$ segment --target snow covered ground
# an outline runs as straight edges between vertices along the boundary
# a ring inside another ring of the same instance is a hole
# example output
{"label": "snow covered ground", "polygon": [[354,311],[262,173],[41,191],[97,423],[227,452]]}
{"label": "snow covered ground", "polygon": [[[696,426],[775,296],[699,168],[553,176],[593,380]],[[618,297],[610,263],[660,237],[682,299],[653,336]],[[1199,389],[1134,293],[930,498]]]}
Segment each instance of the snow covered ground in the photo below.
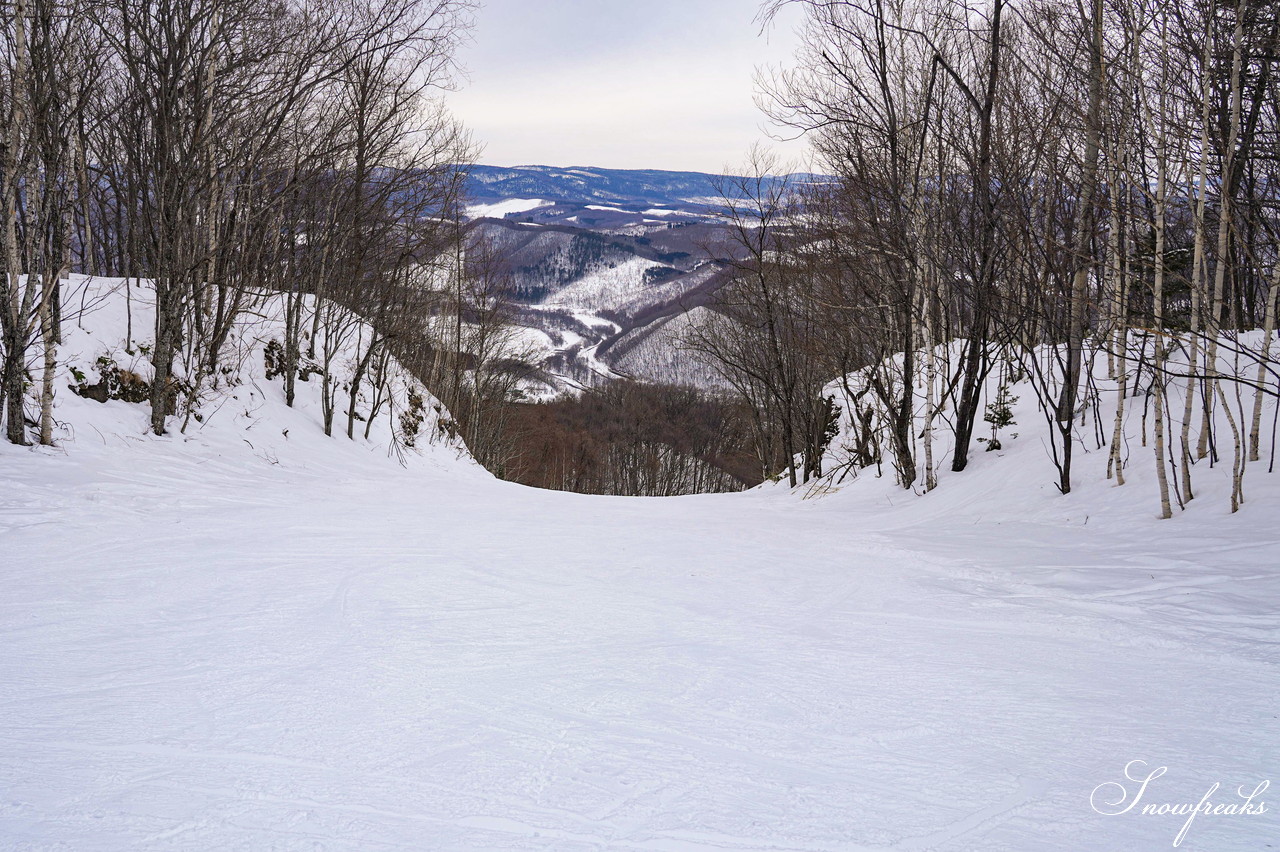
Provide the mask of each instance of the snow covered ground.
{"label": "snow covered ground", "polygon": [[489,204],[480,204],[468,206],[465,211],[466,215],[471,219],[486,218],[504,218],[508,215],[528,212],[555,203],[538,199],[529,199],[513,198]]}
{"label": "snow covered ground", "polygon": [[632,257],[613,266],[599,266],[585,273],[544,301],[545,305],[589,310],[594,313],[617,308],[636,298],[637,293],[644,288],[644,274],[650,269],[662,267],[661,263],[641,257]]}
{"label": "snow covered ground", "polygon": [[[188,436],[144,437],[144,407],[64,398],[59,417],[77,424],[59,450],[0,447],[0,849],[885,850],[1152,850],[1172,848],[1187,816],[1141,813],[1142,806],[1190,803],[1231,804],[1280,773],[1280,534],[1274,478],[1253,472],[1251,499],[1236,516],[1211,491],[1172,521],[1157,521],[1151,501],[1092,478],[1066,498],[1053,494],[1044,453],[1024,437],[922,498],[868,477],[827,496],[774,488],[739,494],[660,499],[608,498],[532,490],[497,481],[449,448],[429,447],[402,466],[377,444],[323,437],[311,409],[284,409],[277,384],[259,383],[249,432],[227,412]],[[1197,814],[1179,848],[1217,851],[1280,848],[1275,789],[1252,799],[1265,813]]]}

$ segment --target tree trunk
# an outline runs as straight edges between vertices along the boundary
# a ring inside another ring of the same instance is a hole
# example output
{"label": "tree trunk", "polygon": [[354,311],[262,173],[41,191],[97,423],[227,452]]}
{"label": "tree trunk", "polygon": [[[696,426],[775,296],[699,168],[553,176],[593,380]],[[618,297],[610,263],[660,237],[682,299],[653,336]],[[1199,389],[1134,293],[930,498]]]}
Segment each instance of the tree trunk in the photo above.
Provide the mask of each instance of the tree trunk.
{"label": "tree trunk", "polygon": [[1249,461],[1259,461],[1260,430],[1264,399],[1266,395],[1265,386],[1268,373],[1267,367],[1271,362],[1271,349],[1275,333],[1277,316],[1277,301],[1280,296],[1280,261],[1274,267],[1267,298],[1263,330],[1264,336],[1255,382],[1256,383],[1248,450]]}
{"label": "tree trunk", "polygon": [[1218,380],[1217,352],[1225,297],[1226,272],[1229,264],[1230,242],[1233,212],[1232,177],[1241,116],[1241,79],[1243,28],[1243,4],[1236,3],[1230,88],[1230,112],[1219,186],[1220,193],[1213,293],[1206,325],[1205,380],[1208,384],[1205,391],[1201,430],[1197,451],[1198,458],[1206,457],[1212,426],[1213,398]]}
{"label": "tree trunk", "polygon": [[57,285],[61,274],[60,268],[51,278],[47,273],[43,282],[43,297],[40,302],[39,317],[43,348],[43,365],[39,427],[39,440],[42,445],[52,445],[54,388],[57,362],[57,329],[53,302],[60,298]]}
{"label": "tree trunk", "polygon": [[[15,0],[13,16],[14,35],[11,108],[5,135],[3,172],[5,213],[4,234],[6,262],[5,346],[3,378],[6,416],[6,437],[14,444],[27,445],[24,405],[25,360],[28,342],[27,315],[23,303],[22,264],[17,235],[19,189],[24,169],[18,152],[24,148],[28,119],[26,101],[29,56],[27,38],[28,0]],[[25,287],[30,290],[31,284],[28,280]]]}

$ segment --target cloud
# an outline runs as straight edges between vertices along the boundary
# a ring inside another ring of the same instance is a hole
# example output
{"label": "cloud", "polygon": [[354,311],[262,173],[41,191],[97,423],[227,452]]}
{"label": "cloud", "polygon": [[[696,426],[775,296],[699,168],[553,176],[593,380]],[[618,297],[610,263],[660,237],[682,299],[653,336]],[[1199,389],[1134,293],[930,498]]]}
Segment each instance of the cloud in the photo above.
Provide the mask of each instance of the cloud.
{"label": "cloud", "polygon": [[451,106],[485,147],[484,161],[501,164],[534,163],[713,170],[741,160],[752,143],[763,138],[765,119],[755,108],[753,74],[757,64],[785,61],[794,46],[791,30],[775,30],[769,39],[761,38],[753,19],[757,7],[750,0],[646,1],[599,0],[535,3],[500,0],[488,4],[479,17],[474,43],[462,58],[470,72],[471,83],[450,99]]}

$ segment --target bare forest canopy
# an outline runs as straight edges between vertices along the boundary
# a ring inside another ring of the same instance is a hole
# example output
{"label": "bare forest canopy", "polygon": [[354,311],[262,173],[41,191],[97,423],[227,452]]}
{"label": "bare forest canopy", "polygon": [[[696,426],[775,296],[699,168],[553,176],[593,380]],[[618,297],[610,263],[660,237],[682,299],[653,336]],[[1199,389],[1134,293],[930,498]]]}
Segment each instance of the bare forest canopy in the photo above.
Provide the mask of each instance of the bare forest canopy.
{"label": "bare forest canopy", "polygon": [[[933,490],[941,468],[963,472],[989,424],[994,442],[1015,385],[1034,395],[1058,490],[1071,492],[1079,453],[1105,450],[1118,484],[1136,457],[1125,444],[1125,421],[1137,416],[1165,518],[1194,498],[1196,466],[1230,465],[1236,509],[1250,465],[1276,453],[1262,416],[1280,394],[1274,349],[1280,258],[1280,7],[1263,0],[989,0],[981,1],[767,0],[762,22],[794,4],[806,13],[802,46],[792,66],[763,73],[759,101],[774,123],[810,138],[816,175],[790,175],[764,153],[701,196],[695,173],[472,166],[471,142],[441,106],[469,5],[461,0],[330,0],[265,4],[240,0],[17,0],[4,6],[0,191],[5,199],[2,396],[8,440],[50,442],[61,324],[69,318],[59,287],[67,271],[153,279],[156,325],[140,332],[154,370],[144,383],[154,432],[189,422],[222,375],[229,329],[270,293],[290,295],[274,370],[291,402],[298,377],[321,376],[326,431],[358,421],[357,395],[393,356],[415,373],[450,413],[449,427],[489,469],[535,485],[608,493],[668,494],[885,469],[906,489]],[[589,367],[581,397],[535,400],[530,389],[557,386],[555,358]],[[352,375],[334,375],[324,359],[354,334],[362,353]],[[513,199],[540,206],[513,221],[465,213]],[[550,323],[555,359],[532,352],[532,323]],[[529,248],[564,243],[555,257]],[[377,331],[359,338],[359,319]]]}
{"label": "bare forest canopy", "polygon": [[[272,294],[287,293],[287,330],[276,366],[291,405],[298,373],[322,375],[325,430],[331,433],[343,393],[350,393],[347,432],[352,434],[358,388],[392,352],[407,361],[430,357],[424,333],[427,315],[440,309],[432,285],[455,237],[463,171],[455,165],[471,159],[470,141],[444,110],[440,96],[454,81],[453,58],[470,6],[460,0],[328,0],[309,2],[236,0],[15,0],[0,11],[2,43],[0,193],[3,197],[3,397],[7,438],[24,444],[33,420],[41,443],[52,442],[52,405],[62,326],[72,308],[62,298],[62,281],[69,272],[152,280],[155,293],[154,328],[130,329],[126,347],[148,352],[153,374],[137,381],[151,408],[150,429],[162,435],[176,414],[185,430],[209,390],[223,381],[232,329]],[[323,366],[358,328],[353,311],[376,326],[354,376],[338,378]],[[37,416],[29,416],[26,388],[37,384]]]}
{"label": "bare forest canopy", "polygon": [[[1133,407],[1158,476],[1162,515],[1194,498],[1195,466],[1231,465],[1234,510],[1243,498],[1243,475],[1264,449],[1263,404],[1280,394],[1273,344],[1280,276],[1280,6],[1270,2],[1108,2],[817,2],[806,2],[805,43],[795,66],[766,76],[762,101],[774,121],[810,135],[819,168],[835,180],[795,191],[749,178],[739,188],[755,200],[737,219],[748,256],[722,294],[721,312],[694,335],[693,345],[711,358],[760,418],[760,434],[781,447],[792,482],[819,473],[829,410],[823,391],[836,376],[850,423],[845,440],[851,466],[890,465],[903,488],[933,489],[939,465],[965,470],[981,426],[1007,417],[1008,386],[1028,382],[1043,417],[1038,433],[1057,469],[1057,488],[1070,492],[1077,453],[1107,448],[1110,475],[1122,484],[1129,459],[1123,424]],[[1097,418],[1102,388],[1119,399],[1113,424]],[[773,0],[764,9],[766,19],[792,2]]]}

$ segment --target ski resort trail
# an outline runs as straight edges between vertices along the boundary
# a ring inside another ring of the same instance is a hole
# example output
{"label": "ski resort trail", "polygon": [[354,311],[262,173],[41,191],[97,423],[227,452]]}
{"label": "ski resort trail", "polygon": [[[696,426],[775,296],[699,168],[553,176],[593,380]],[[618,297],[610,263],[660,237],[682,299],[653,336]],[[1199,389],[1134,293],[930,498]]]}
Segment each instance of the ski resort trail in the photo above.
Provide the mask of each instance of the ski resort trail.
{"label": "ski resort trail", "polygon": [[[1213,803],[1237,802],[1280,768],[1276,530],[1261,530],[1243,547],[1236,519],[1126,532],[1122,524],[1023,521],[985,527],[960,510],[961,492],[890,515],[839,497],[808,501],[780,491],[663,499],[601,498],[537,491],[495,481],[464,462],[406,469],[338,442],[297,462],[178,439],[125,439],[82,440],[74,455],[6,450],[0,493],[0,849],[879,850],[1150,850],[1172,848],[1186,817],[1140,813],[1143,804],[1197,802],[1217,782]],[[1184,850],[1261,850],[1278,846],[1277,807],[1260,814],[1198,814],[1180,842]],[[1108,816],[1119,783],[1140,807]],[[1167,768],[1143,792],[1124,773]]]}

